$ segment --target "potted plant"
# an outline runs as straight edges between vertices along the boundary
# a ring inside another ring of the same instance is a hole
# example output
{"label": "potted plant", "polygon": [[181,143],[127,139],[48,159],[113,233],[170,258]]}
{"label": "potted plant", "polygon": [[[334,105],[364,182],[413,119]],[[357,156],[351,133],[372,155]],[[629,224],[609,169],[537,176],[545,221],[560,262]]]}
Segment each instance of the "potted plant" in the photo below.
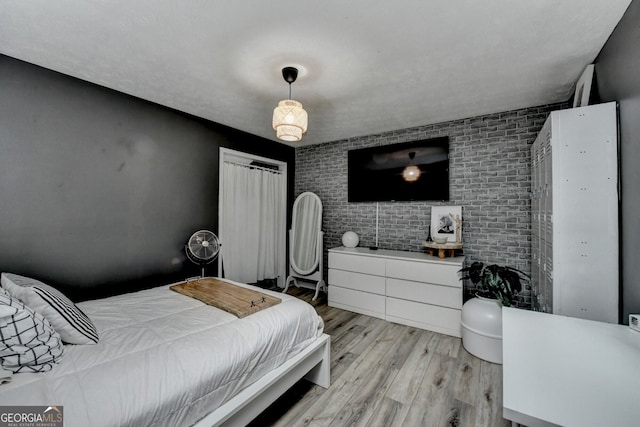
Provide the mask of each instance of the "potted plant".
{"label": "potted plant", "polygon": [[470,266],[460,270],[462,280],[468,279],[477,286],[476,291],[476,298],[472,298],[465,303],[462,308],[461,319],[462,342],[465,349],[475,356],[493,363],[502,363],[502,306],[512,306],[517,295],[522,289],[523,281],[528,280],[528,275],[516,268],[494,264],[485,266],[483,262],[473,262]]}
{"label": "potted plant", "polygon": [[481,262],[475,261],[469,267],[463,268],[459,272],[464,273],[459,280],[464,280],[468,279],[477,286],[476,295],[487,298],[495,298],[504,306],[512,306],[518,293],[522,291],[522,281],[527,280],[529,276],[520,270],[512,267],[494,264],[486,266]]}

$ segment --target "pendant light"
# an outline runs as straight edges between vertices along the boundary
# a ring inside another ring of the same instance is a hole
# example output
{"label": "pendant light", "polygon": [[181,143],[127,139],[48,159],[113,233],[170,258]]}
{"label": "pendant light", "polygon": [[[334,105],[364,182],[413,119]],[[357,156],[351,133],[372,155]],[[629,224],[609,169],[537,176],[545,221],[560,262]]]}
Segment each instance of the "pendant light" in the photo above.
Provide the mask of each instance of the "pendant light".
{"label": "pendant light", "polygon": [[413,162],[415,156],[415,152],[410,152],[409,155],[410,160],[410,164],[403,169],[402,175],[403,179],[408,182],[415,182],[420,178],[421,172],[418,166],[414,165]]}
{"label": "pendant light", "polygon": [[285,67],[282,70],[283,79],[289,84],[289,99],[279,101],[278,106],[274,109],[273,114],[272,125],[278,139],[289,142],[296,142],[301,140],[303,135],[307,130],[308,120],[308,116],[301,103],[291,99],[291,85],[296,79],[299,71],[293,67]]}

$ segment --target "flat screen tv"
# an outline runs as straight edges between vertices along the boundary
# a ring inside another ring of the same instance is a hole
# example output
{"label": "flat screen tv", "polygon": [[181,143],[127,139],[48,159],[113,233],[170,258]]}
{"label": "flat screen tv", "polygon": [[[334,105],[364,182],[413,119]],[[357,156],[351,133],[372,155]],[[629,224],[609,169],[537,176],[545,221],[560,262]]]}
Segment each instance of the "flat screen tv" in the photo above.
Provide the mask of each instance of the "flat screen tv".
{"label": "flat screen tv", "polygon": [[447,136],[425,140],[352,150],[348,151],[348,202],[397,201],[449,201],[449,141]]}

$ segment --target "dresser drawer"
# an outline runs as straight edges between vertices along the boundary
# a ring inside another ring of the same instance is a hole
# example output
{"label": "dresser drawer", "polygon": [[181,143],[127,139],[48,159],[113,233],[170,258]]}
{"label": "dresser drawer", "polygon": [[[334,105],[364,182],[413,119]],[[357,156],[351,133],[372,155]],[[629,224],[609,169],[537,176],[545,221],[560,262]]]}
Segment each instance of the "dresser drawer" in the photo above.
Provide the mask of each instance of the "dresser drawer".
{"label": "dresser drawer", "polygon": [[383,319],[385,318],[385,296],[339,287],[331,284],[328,288],[328,306],[335,307]]}
{"label": "dresser drawer", "polygon": [[386,282],[386,295],[390,297],[447,307],[461,309],[462,305],[462,288],[416,282],[389,278]]}
{"label": "dresser drawer", "polygon": [[364,273],[372,275],[383,276],[385,275],[385,261],[374,257],[335,253],[329,251],[328,261],[330,269],[336,269],[348,271]]}
{"label": "dresser drawer", "polygon": [[345,288],[367,292],[383,295],[385,294],[385,277],[369,275],[330,268],[329,270],[328,281],[329,285],[336,285]]}
{"label": "dresser drawer", "polygon": [[386,320],[421,328],[457,337],[461,336],[460,326],[461,314],[460,310],[430,305],[388,297],[386,300]]}
{"label": "dresser drawer", "polygon": [[386,260],[386,276],[388,277],[435,284],[462,288],[462,285],[459,279],[458,271],[461,267],[457,265],[448,265],[440,263],[417,262],[398,260]]}

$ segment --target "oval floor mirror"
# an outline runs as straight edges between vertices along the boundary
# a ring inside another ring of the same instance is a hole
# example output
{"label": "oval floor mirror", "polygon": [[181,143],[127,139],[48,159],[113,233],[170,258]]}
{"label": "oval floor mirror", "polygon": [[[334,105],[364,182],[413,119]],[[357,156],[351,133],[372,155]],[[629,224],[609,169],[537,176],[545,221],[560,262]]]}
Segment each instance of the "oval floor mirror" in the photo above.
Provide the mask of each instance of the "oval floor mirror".
{"label": "oval floor mirror", "polygon": [[[313,300],[317,299],[320,291],[326,292],[326,286],[323,276],[323,233],[321,229],[322,223],[322,202],[316,194],[311,192],[304,192],[297,197],[293,205],[292,224],[289,234],[289,272],[283,292],[287,291],[291,283],[297,287],[301,287],[315,289]],[[304,281],[316,282],[315,285],[307,285]],[[299,283],[298,279],[303,279]]]}

